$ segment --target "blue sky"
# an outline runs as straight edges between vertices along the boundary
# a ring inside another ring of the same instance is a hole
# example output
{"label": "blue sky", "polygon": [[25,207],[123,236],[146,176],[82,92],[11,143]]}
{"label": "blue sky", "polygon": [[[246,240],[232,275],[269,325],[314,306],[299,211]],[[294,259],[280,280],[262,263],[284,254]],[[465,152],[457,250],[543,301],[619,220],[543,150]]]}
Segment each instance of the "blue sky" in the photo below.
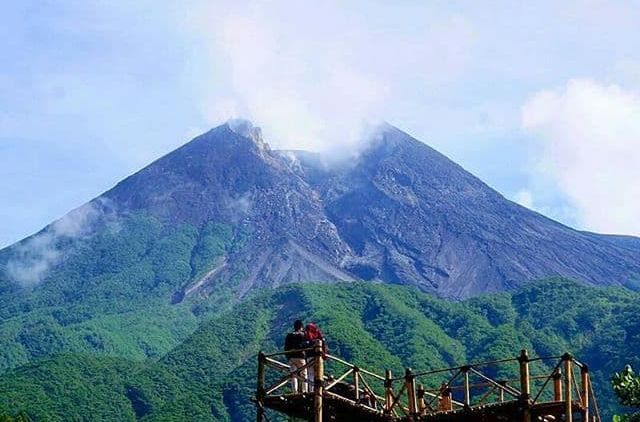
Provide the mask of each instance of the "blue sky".
{"label": "blue sky", "polygon": [[0,248],[34,232],[107,189],[141,167],[229,117],[246,116],[262,127],[267,141],[276,147],[315,149],[334,155],[357,149],[362,123],[384,119],[440,150],[510,198],[575,227],[611,233],[640,234],[640,1],[490,2],[331,2],[81,1],[0,1]]}

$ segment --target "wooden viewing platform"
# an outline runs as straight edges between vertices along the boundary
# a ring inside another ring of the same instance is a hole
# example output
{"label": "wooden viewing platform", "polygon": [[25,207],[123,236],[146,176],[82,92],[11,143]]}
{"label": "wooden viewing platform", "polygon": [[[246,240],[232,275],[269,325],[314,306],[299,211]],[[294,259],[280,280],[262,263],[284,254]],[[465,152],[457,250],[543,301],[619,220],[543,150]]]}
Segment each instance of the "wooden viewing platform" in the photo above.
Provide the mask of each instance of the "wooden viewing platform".
{"label": "wooden viewing platform", "polygon": [[[423,372],[413,372],[409,367],[401,377],[393,377],[391,371],[386,370],[384,376],[364,369],[331,355],[315,360],[296,371],[290,371],[284,352],[269,354],[259,353],[257,387],[255,400],[258,422],[268,422],[267,410],[272,410],[288,416],[315,422],[331,421],[414,422],[426,421],[467,422],[549,422],[553,421],[576,422],[602,422],[590,380],[588,366],[568,354],[552,357],[530,357],[525,349],[518,357]],[[312,365],[317,373],[313,388],[308,379],[303,378],[310,391],[305,393],[290,393],[290,382],[293,376],[300,378],[304,370]],[[517,374],[511,379],[500,378],[495,375],[510,372]],[[316,344],[315,353],[322,354],[322,344]],[[534,369],[540,373],[531,374]]]}

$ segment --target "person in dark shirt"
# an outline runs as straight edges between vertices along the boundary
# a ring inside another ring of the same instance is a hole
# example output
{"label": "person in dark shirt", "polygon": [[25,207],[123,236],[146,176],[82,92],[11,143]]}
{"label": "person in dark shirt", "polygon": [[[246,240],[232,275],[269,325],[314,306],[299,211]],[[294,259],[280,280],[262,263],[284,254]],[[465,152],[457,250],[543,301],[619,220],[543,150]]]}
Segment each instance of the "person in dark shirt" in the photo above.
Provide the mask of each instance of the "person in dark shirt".
{"label": "person in dark shirt", "polygon": [[[300,350],[305,348],[309,345],[305,336],[304,325],[301,320],[295,320],[293,327],[293,332],[286,335],[284,349],[289,362],[290,371],[296,371],[305,366],[306,362],[305,352]],[[298,376],[292,376],[291,381],[291,386],[294,393],[307,393],[307,382],[306,384],[307,372],[306,368],[299,371]]]}

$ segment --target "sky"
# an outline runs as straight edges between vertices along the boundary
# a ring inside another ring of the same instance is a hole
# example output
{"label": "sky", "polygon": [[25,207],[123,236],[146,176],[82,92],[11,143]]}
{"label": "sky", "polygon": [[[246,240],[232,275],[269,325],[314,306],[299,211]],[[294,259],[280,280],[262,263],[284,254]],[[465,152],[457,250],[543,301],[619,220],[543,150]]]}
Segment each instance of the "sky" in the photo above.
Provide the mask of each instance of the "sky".
{"label": "sky", "polygon": [[260,127],[271,147],[308,149],[334,156],[358,150],[365,125],[384,119],[447,155],[509,198],[575,228],[602,232],[640,235],[640,13],[640,0],[539,2],[373,1],[259,2],[112,0],[0,1],[0,248],[35,232],[113,186],[117,182],[199,134],[234,117],[247,117]]}

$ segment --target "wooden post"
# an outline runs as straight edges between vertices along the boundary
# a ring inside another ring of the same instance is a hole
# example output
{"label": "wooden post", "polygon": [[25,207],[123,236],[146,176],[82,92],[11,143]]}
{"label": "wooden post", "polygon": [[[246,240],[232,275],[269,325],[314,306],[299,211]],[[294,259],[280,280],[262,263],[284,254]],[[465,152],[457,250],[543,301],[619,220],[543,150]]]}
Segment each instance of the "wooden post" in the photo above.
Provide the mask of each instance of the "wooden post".
{"label": "wooden post", "polygon": [[587,365],[583,365],[581,369],[581,391],[583,412],[583,416],[582,421],[589,421],[589,385],[590,381],[589,372]]}
{"label": "wooden post", "polygon": [[524,403],[530,399],[530,383],[529,362],[529,358],[528,353],[526,349],[522,349],[520,355],[518,359],[520,366],[520,372],[521,394],[521,399]]}
{"label": "wooden post", "polygon": [[531,415],[529,407],[529,403],[531,398],[530,391],[530,382],[529,359],[528,352],[526,349],[522,349],[519,357],[518,358],[520,369],[520,377],[521,391],[520,400],[521,404],[524,408],[523,413],[523,422],[530,422],[531,418]]}
{"label": "wooden post", "polygon": [[353,377],[355,392],[355,399],[356,403],[359,403],[360,399],[360,395],[359,378],[360,377],[359,373],[359,369],[356,365],[353,368]]}
{"label": "wooden post", "polygon": [[553,377],[554,395],[554,400],[555,402],[559,402],[563,400],[562,397],[562,372],[560,368],[557,368],[554,372],[552,376]]}
{"label": "wooden post", "polygon": [[258,369],[256,391],[256,402],[257,406],[256,415],[256,422],[262,422],[264,419],[264,413],[263,402],[264,396],[265,374],[265,362],[266,358],[263,352],[259,352],[258,357]]}
{"label": "wooden post", "polygon": [[[499,388],[499,401],[500,403],[504,403],[505,399],[505,392],[504,388]],[[503,387],[504,387],[507,385],[507,381],[499,381],[498,383]]]}
{"label": "wooden post", "polygon": [[470,391],[469,372],[471,368],[470,366],[465,366],[460,370],[463,372],[464,378],[464,406],[469,407],[471,403]]}
{"label": "wooden post", "polygon": [[426,414],[426,403],[424,398],[425,394],[425,390],[423,385],[421,383],[418,387],[417,391],[418,407],[418,412],[420,416],[422,416]]}
{"label": "wooden post", "polygon": [[410,368],[406,368],[405,373],[405,383],[408,400],[409,413],[413,416],[417,415],[418,411],[417,405],[416,384],[415,378]]}
{"label": "wooden post", "polygon": [[391,371],[387,369],[385,372],[385,403],[384,412],[386,415],[390,415],[392,410],[393,400],[394,400],[393,395],[392,379],[392,375]]}
{"label": "wooden post", "polygon": [[440,390],[439,411],[448,411],[452,410],[452,406],[451,389],[447,384],[443,383]]}
{"label": "wooden post", "polygon": [[315,422],[323,422],[323,398],[324,376],[324,361],[322,340],[317,340],[314,349],[315,358],[314,363],[315,368],[314,381],[314,398]]}
{"label": "wooden post", "polygon": [[573,422],[572,413],[572,361],[573,359],[570,353],[566,353],[562,358],[564,362],[565,382],[565,422]]}

